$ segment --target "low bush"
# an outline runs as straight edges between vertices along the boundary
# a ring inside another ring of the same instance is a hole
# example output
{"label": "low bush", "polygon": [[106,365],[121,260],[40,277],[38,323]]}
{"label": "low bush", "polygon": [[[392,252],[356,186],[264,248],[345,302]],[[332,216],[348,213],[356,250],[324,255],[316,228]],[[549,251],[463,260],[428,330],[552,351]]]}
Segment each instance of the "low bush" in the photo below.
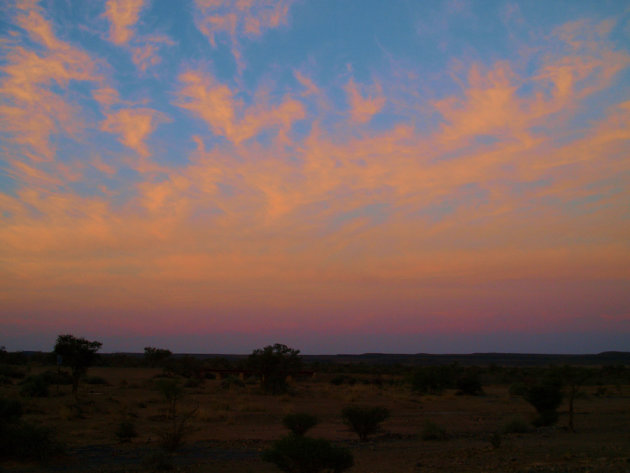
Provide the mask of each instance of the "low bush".
{"label": "low bush", "polygon": [[342,416],[344,423],[350,427],[359,437],[360,441],[366,441],[369,435],[376,433],[379,429],[381,423],[389,417],[389,409],[379,406],[370,407],[354,406],[346,406],[342,412]]}
{"label": "low bush", "polygon": [[161,450],[157,450],[150,453],[143,459],[142,463],[145,469],[152,472],[161,471],[169,471],[174,470],[174,466],[172,460],[172,456],[169,454]]}
{"label": "low bush", "polygon": [[0,459],[33,460],[43,461],[63,452],[63,446],[53,438],[52,432],[48,429],[21,421],[22,411],[22,405],[17,401],[0,398]]}
{"label": "low bush", "polygon": [[456,366],[429,366],[417,369],[412,378],[411,383],[412,391],[421,394],[440,394],[447,388],[451,387],[456,378]]}
{"label": "low bush", "polygon": [[461,395],[470,395],[474,396],[478,395],[483,394],[483,390],[481,382],[478,373],[466,373],[457,379],[456,385],[457,389],[456,394]]}
{"label": "low bush", "polygon": [[298,436],[302,436],[310,429],[315,426],[319,422],[315,416],[305,413],[294,413],[286,415],[283,419],[283,423],[294,435]]}
{"label": "low bush", "polygon": [[134,423],[130,421],[122,421],[119,425],[115,433],[116,436],[121,443],[125,443],[130,442],[134,438],[138,437],[138,435]]}
{"label": "low bush", "polygon": [[348,375],[335,375],[330,381],[330,383],[337,386],[345,384],[349,385],[353,386],[352,385],[356,384],[357,380],[356,378]]}
{"label": "low bush", "polygon": [[49,385],[72,385],[73,382],[72,377],[68,372],[60,370],[58,371],[48,370],[38,375],[47,381]]}
{"label": "low bush", "polygon": [[19,401],[0,398],[0,424],[11,423],[17,421],[21,417],[23,412],[21,403]]}
{"label": "low bush", "polygon": [[506,434],[513,433],[527,433],[532,431],[532,427],[526,421],[521,418],[514,418],[506,423],[502,428],[502,432]]}
{"label": "low bush", "polygon": [[49,393],[49,386],[50,384],[46,377],[42,375],[34,375],[28,377],[21,383],[21,387],[20,394],[25,397],[48,397]]}
{"label": "low bush", "polygon": [[235,376],[229,376],[227,377],[221,381],[221,388],[224,389],[230,389],[233,387],[239,388],[243,388],[246,386],[245,385],[244,381],[239,378]]}
{"label": "low bush", "polygon": [[536,426],[547,426],[555,424],[558,419],[557,409],[561,404],[563,397],[561,386],[557,384],[546,383],[529,386],[523,396],[525,400],[531,404],[536,410],[538,415],[532,423]]}
{"label": "low bush", "polygon": [[332,445],[328,440],[293,435],[289,435],[274,442],[271,448],[263,452],[262,457],[264,461],[273,463],[281,470],[288,473],[317,473],[323,471],[328,471],[338,473],[345,471],[353,466],[353,457],[348,449]]}
{"label": "low bush", "polygon": [[197,388],[203,385],[204,381],[204,378],[194,377],[190,377],[192,378],[187,379],[184,384],[184,387],[191,388]]}
{"label": "low bush", "polygon": [[424,425],[421,436],[422,439],[427,441],[436,440],[448,440],[449,436],[446,431],[442,427],[431,421],[427,420]]}
{"label": "low bush", "polygon": [[6,364],[0,364],[0,376],[4,376],[8,378],[18,379],[22,379],[26,376],[24,370],[14,366]]}
{"label": "low bush", "polygon": [[98,376],[90,376],[85,378],[85,383],[92,385],[109,385],[108,381],[102,377]]}
{"label": "low bush", "polygon": [[499,432],[494,432],[490,437],[490,442],[493,448],[496,449],[500,448],[502,441],[501,433]]}
{"label": "low bush", "polygon": [[521,382],[517,382],[510,385],[509,390],[509,394],[512,396],[522,396],[526,393],[527,389],[527,387],[525,383]]}

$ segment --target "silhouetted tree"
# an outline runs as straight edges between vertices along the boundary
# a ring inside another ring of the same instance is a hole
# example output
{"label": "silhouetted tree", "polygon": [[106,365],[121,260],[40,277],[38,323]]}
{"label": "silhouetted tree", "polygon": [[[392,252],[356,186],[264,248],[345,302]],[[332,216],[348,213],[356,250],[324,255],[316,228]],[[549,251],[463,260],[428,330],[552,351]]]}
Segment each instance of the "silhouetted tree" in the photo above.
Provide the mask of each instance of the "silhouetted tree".
{"label": "silhouetted tree", "polygon": [[368,407],[354,406],[346,406],[342,412],[342,416],[344,423],[350,427],[359,437],[360,441],[366,441],[369,435],[376,433],[379,429],[381,423],[389,417],[389,410],[381,406]]}
{"label": "silhouetted tree", "polygon": [[144,348],[144,358],[149,366],[154,367],[171,356],[172,352],[167,349],[158,348],[149,346]]}
{"label": "silhouetted tree", "polygon": [[103,343],[96,341],[89,341],[83,338],[79,338],[69,335],[59,335],[54,348],[54,353],[62,357],[62,363],[71,368],[72,382],[72,392],[76,397],[78,390],[79,380],[86,373],[89,366],[91,366],[96,358],[96,353],[101,347]]}
{"label": "silhouetted tree", "polygon": [[545,382],[528,386],[523,396],[525,400],[531,404],[536,409],[538,416],[534,421],[534,425],[539,426],[546,426],[556,424],[558,417],[557,408],[560,406],[563,396],[561,383]]}
{"label": "silhouetted tree", "polygon": [[261,379],[261,384],[266,393],[277,394],[286,392],[288,387],[287,382],[287,378],[292,372],[299,371],[302,365],[302,360],[299,355],[300,351],[288,347],[282,344],[277,344],[254,350],[248,360],[248,366],[257,372]]}

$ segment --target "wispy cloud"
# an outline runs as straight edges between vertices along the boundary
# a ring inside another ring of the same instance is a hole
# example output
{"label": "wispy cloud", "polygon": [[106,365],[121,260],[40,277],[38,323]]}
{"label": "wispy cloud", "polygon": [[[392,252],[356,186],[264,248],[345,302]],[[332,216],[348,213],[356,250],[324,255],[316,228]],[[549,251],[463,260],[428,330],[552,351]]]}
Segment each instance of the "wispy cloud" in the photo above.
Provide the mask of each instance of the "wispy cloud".
{"label": "wispy cloud", "polygon": [[139,19],[140,13],[145,5],[145,0],[107,0],[103,16],[109,20],[110,24],[109,37],[111,41],[117,44],[122,44],[126,43],[133,37],[135,33],[133,28]]}
{"label": "wispy cloud", "polygon": [[247,0],[234,2],[229,0],[194,0],[198,11],[195,17],[195,22],[200,31],[207,37],[213,47],[217,47],[217,37],[226,35],[231,46],[231,50],[238,65],[241,70],[245,67],[242,57],[240,42],[243,37],[254,38],[260,36],[267,30],[279,27],[287,23],[289,11],[293,0],[270,1],[266,0]]}
{"label": "wispy cloud", "polygon": [[[3,36],[1,74],[0,301],[8,322],[18,324],[26,311],[44,325],[51,306],[70,324],[105,325],[97,319],[80,322],[86,309],[112,315],[111,326],[129,327],[128,312],[145,321],[151,316],[169,328],[169,311],[178,311],[178,322],[203,333],[211,319],[213,330],[315,329],[388,331],[393,322],[400,331],[496,328],[543,330],[545,322],[561,325],[578,313],[585,328],[597,325],[597,314],[606,313],[615,327],[630,313],[624,291],[628,285],[628,234],[630,111],[624,79],[630,63],[627,47],[615,39],[617,22],[600,18],[564,21],[528,43],[492,56],[457,57],[428,72],[409,59],[397,61],[395,71],[380,67],[354,67],[351,80],[347,75],[348,53],[311,45],[312,57],[285,65],[273,54],[232,78],[219,47],[224,39],[242,64],[249,60],[241,43],[284,25],[289,36],[291,3],[196,1],[196,16],[176,19],[198,27],[215,49],[188,43],[194,35],[177,31],[175,19],[153,35],[138,32],[145,4],[109,2],[105,8],[114,47],[97,34],[64,30],[52,13],[34,4],[11,10],[11,29]],[[553,285],[581,289],[578,304],[552,293]],[[526,24],[529,17],[506,3],[502,16]],[[474,10],[475,4],[454,2],[455,17]],[[395,53],[415,57],[418,48]],[[213,52],[202,61],[198,51]],[[177,48],[181,58],[166,55]]]}

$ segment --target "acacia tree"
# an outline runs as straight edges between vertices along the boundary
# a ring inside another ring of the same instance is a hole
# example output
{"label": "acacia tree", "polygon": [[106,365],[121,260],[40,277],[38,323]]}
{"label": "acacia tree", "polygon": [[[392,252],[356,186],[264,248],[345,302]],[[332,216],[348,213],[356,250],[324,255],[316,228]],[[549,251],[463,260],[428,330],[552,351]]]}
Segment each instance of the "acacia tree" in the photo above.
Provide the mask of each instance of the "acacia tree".
{"label": "acacia tree", "polygon": [[103,343],[96,341],[89,341],[83,338],[78,338],[72,335],[67,334],[58,336],[54,349],[54,353],[62,357],[62,363],[70,367],[72,378],[72,393],[77,396],[79,380],[87,371],[88,367],[92,365],[97,356],[96,353],[101,347]]}
{"label": "acacia tree", "polygon": [[288,387],[286,379],[292,372],[299,371],[302,365],[302,360],[299,355],[300,351],[288,347],[282,344],[274,344],[273,346],[269,345],[261,349],[257,349],[249,356],[248,363],[251,369],[257,372],[260,377],[262,387],[266,393],[279,394],[286,392]]}
{"label": "acacia tree", "polygon": [[150,367],[154,367],[171,356],[172,354],[171,350],[147,346],[149,347],[144,347],[144,360],[148,363]]}

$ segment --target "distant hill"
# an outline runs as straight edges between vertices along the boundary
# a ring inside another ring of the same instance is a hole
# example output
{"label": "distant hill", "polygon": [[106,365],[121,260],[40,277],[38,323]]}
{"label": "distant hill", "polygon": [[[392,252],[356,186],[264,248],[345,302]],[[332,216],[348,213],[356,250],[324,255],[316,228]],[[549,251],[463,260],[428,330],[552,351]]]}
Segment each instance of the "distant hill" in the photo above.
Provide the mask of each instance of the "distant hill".
{"label": "distant hill", "polygon": [[[623,364],[630,365],[630,352],[612,351],[607,351],[597,354],[534,354],[512,353],[483,353],[461,354],[429,354],[425,353],[411,354],[391,354],[377,353],[322,355],[302,355],[305,362],[312,363],[317,362],[321,363],[342,364],[390,365],[395,364],[410,366],[445,365],[455,363],[464,366],[487,366],[491,365],[504,366],[532,366],[561,365],[565,364],[574,365],[594,366]],[[248,355],[244,354],[189,354],[175,353],[173,357],[191,356],[198,359],[223,358],[233,361],[246,359]],[[143,353],[119,353],[101,354],[105,357],[110,356],[123,355],[131,357],[143,357]],[[30,357],[43,352],[23,351],[23,354]]]}

